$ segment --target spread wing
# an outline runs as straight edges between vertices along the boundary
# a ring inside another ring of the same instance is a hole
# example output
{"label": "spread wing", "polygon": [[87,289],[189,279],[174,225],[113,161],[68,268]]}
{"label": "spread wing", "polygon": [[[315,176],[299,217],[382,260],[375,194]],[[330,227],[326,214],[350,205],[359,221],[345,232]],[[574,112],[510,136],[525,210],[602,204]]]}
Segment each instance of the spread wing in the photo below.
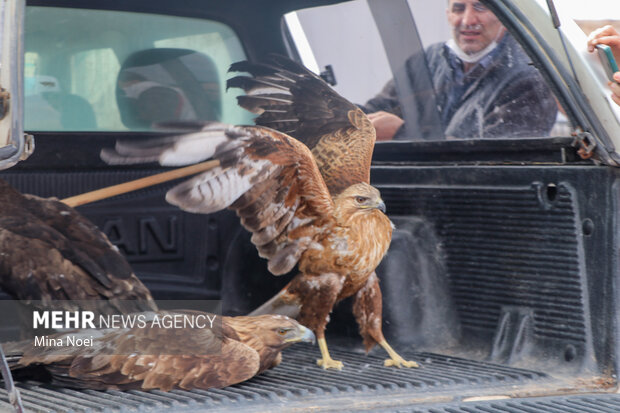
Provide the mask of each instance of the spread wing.
{"label": "spread wing", "polygon": [[246,92],[246,96],[238,96],[239,105],[259,115],[255,120],[256,124],[274,128],[303,142],[311,149],[330,192],[333,196],[353,184],[361,182],[369,183],[370,166],[375,140],[375,130],[367,117],[361,110],[338,94],[319,77],[293,61],[278,55],[270,55],[266,63],[253,63],[246,61],[235,63],[231,66],[230,71],[247,72],[252,76],[241,75],[228,80],[227,86],[241,88]]}
{"label": "spread wing", "polygon": [[[257,351],[231,337],[227,337],[222,328],[148,328],[151,317],[146,319],[147,328],[115,329],[95,331],[71,332],[56,334],[47,337],[67,343],[66,337],[79,335],[87,338],[94,335],[93,347],[66,345],[62,347],[32,346],[32,340],[20,343],[22,356],[11,368],[15,369],[35,365],[45,365],[56,384],[75,388],[106,389],[159,389],[167,391],[175,387],[186,389],[204,389],[229,386],[249,379],[258,373],[260,361]],[[178,314],[183,312],[158,312],[158,316]],[[15,353],[16,343],[11,343]]]}
{"label": "spread wing", "polygon": [[73,209],[54,199],[46,199],[20,193],[0,179],[0,249],[5,253],[0,255],[0,287],[15,298],[23,300],[41,300],[45,303],[55,300],[114,300],[113,305],[123,312],[147,310],[156,308],[149,291],[133,273],[126,260],[97,227]]}
{"label": "spread wing", "polygon": [[333,220],[333,203],[310,150],[300,142],[284,134],[268,128],[258,127],[237,127],[220,124],[208,124],[202,131],[185,135],[147,140],[143,142],[134,141],[118,142],[115,149],[102,151],[101,156],[107,163],[125,163],[157,160],[163,165],[177,165],[197,162],[213,157],[219,160],[220,165],[175,187],[168,192],[166,198],[169,202],[187,211],[201,213],[211,213],[228,207],[236,212],[245,228],[253,233],[252,241],[257,247],[260,255],[269,260],[269,270],[276,275],[287,273],[294,267],[303,252],[311,246],[313,236]]}

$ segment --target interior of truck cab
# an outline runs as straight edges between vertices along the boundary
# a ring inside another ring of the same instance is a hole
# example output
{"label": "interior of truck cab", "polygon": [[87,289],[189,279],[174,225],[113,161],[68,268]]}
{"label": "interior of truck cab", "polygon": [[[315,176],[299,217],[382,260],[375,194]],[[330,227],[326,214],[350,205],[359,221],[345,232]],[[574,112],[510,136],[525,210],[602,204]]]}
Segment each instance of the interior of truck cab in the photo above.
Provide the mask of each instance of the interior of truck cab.
{"label": "interior of truck cab", "polygon": [[[137,14],[129,12],[45,7],[27,7],[25,18],[28,26],[35,29],[25,32],[25,125],[29,130],[78,132],[93,131],[151,131],[155,124],[173,121],[223,121],[233,123],[246,123],[252,120],[247,113],[237,106],[234,95],[225,91],[226,72],[231,63],[244,59],[245,55],[238,39],[230,28],[217,21],[151,14]],[[61,96],[62,102],[48,102],[55,96]],[[77,32],[85,32],[86,36],[74,37]]]}

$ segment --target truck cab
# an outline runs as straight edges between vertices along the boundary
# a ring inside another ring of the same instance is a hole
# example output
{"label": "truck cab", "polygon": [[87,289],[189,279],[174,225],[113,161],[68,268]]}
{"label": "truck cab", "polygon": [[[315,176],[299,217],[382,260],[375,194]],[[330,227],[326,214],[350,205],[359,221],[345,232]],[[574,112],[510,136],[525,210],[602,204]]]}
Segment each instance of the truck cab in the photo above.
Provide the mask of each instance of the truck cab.
{"label": "truck cab", "polygon": [[[542,0],[481,0],[480,5],[505,28],[507,37],[495,40],[499,48],[514,43],[513,56],[504,65],[506,75],[522,60],[525,72],[537,81],[517,90],[524,101],[504,112],[485,106],[491,98],[472,102],[467,120],[455,125],[447,121],[430,50],[442,46],[454,35],[445,11],[448,3],[399,0],[230,0],[124,1],[30,0],[16,5],[8,26],[16,34],[11,77],[3,59],[0,85],[11,94],[11,111],[0,123],[7,140],[0,176],[22,192],[60,199],[164,171],[157,165],[110,166],[98,154],[119,140],[164,135],[157,124],[168,121],[212,121],[252,125],[254,116],[236,104],[240,90],[226,88],[230,64],[242,60],[259,61],[271,53],[289,56],[319,74],[344,97],[373,113],[378,108],[368,104],[391,82],[404,124],[395,136],[376,143],[370,182],[380,190],[396,228],[390,249],[377,271],[383,295],[383,326],[387,339],[403,357],[419,361],[420,369],[385,368],[380,348],[365,354],[347,299],[335,308],[326,332],[332,354],[346,364],[342,371],[324,371],[314,363],[319,354],[317,347],[294,346],[285,351],[282,364],[244,383],[224,389],[160,392],[76,391],[28,381],[19,384],[26,408],[35,411],[271,411],[275,410],[457,412],[620,412],[617,377],[620,342],[618,331],[620,156],[620,109],[610,100],[605,73],[596,54],[587,53],[585,34],[569,19]],[[77,207],[79,211],[100,227],[125,255],[156,300],[221,300],[224,315],[246,315],[280,290],[295,273],[274,278],[232,211],[204,215],[187,213],[165,202],[164,195],[175,181]],[[500,94],[525,78],[520,74],[512,81],[499,77],[493,94]],[[481,122],[493,109],[497,111],[494,129]],[[4,393],[0,393],[0,406],[9,406]],[[515,121],[513,110],[527,109]]]}

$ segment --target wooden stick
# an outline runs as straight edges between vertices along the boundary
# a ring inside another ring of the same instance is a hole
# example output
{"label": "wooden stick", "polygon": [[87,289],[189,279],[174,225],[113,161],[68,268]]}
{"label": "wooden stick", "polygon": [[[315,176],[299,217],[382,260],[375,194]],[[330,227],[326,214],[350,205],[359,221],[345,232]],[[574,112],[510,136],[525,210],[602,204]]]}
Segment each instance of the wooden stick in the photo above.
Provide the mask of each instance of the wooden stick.
{"label": "wooden stick", "polygon": [[103,188],[60,200],[70,207],[75,207],[130,192],[176,179],[203,172],[219,165],[219,160],[211,160],[205,162],[149,176],[135,180]]}

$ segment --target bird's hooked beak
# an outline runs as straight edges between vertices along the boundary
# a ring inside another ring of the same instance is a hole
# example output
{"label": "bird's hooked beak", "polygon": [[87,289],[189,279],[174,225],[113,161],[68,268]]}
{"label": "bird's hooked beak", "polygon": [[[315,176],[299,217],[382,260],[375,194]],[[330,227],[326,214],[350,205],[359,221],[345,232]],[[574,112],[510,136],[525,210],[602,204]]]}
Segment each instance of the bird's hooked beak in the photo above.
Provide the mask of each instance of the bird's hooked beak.
{"label": "bird's hooked beak", "polygon": [[376,209],[378,209],[384,213],[386,213],[386,206],[383,200],[381,199],[380,198],[376,206]]}
{"label": "bird's hooked beak", "polygon": [[314,344],[316,340],[315,334],[308,328],[302,325],[300,325],[296,336],[286,340],[287,343],[308,342]]}

